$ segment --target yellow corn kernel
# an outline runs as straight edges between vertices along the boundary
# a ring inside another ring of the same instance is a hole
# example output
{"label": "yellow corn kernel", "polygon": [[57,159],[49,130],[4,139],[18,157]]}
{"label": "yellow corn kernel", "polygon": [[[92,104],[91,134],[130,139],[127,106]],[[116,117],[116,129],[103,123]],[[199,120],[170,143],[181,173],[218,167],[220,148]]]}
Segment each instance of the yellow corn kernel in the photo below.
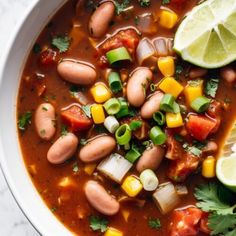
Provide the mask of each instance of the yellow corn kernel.
{"label": "yellow corn kernel", "polygon": [[202,165],[202,176],[204,176],[206,178],[211,178],[215,177],[216,173],[216,159],[212,156],[207,157],[203,162]]}
{"label": "yellow corn kernel", "polygon": [[132,176],[128,176],[124,181],[121,187],[125,191],[128,196],[133,197],[137,196],[139,194],[143,187],[141,183],[136,177]]}
{"label": "yellow corn kernel", "polygon": [[104,236],[123,236],[123,233],[120,231],[114,228],[109,227],[105,233]]}
{"label": "yellow corn kernel", "polygon": [[161,26],[168,29],[172,29],[177,23],[178,19],[178,15],[175,12],[166,10],[162,10],[160,14],[160,20],[159,22]]}
{"label": "yellow corn kernel", "polygon": [[176,99],[183,90],[184,89],[182,85],[176,81],[173,77],[167,77],[165,78],[160,82],[159,87],[163,92],[173,95]]}
{"label": "yellow corn kernel", "polygon": [[68,187],[76,187],[77,185],[75,181],[70,177],[64,177],[59,181],[58,186],[61,187],[65,188]]}
{"label": "yellow corn kernel", "polygon": [[166,113],[166,122],[168,127],[171,128],[176,128],[182,126],[183,126],[184,122],[183,124],[183,121],[181,113]]}
{"label": "yellow corn kernel", "polygon": [[158,66],[159,69],[164,76],[167,77],[173,76],[175,72],[175,65],[173,57],[167,56],[169,57],[163,57],[159,58],[157,62]]}
{"label": "yellow corn kernel", "polygon": [[191,103],[197,98],[203,96],[203,82],[201,79],[199,82],[195,84],[196,83],[191,84],[191,83],[187,85],[184,89],[184,93],[186,100],[187,104],[190,106]]}
{"label": "yellow corn kernel", "polygon": [[130,212],[127,210],[122,210],[122,212],[121,212],[123,217],[126,222],[128,222],[128,219],[130,215]]}
{"label": "yellow corn kernel", "polygon": [[104,123],[105,117],[105,115],[103,107],[101,104],[94,104],[96,105],[92,105],[91,108],[91,113],[93,120],[95,124],[100,124]]}
{"label": "yellow corn kernel", "polygon": [[86,164],[84,168],[85,173],[89,174],[87,175],[92,175],[94,171],[95,170],[97,165],[95,164]]}
{"label": "yellow corn kernel", "polygon": [[108,88],[105,86],[106,85],[102,83],[98,83],[94,85],[90,90],[91,93],[94,99],[97,103],[103,103],[110,99],[112,95]]}

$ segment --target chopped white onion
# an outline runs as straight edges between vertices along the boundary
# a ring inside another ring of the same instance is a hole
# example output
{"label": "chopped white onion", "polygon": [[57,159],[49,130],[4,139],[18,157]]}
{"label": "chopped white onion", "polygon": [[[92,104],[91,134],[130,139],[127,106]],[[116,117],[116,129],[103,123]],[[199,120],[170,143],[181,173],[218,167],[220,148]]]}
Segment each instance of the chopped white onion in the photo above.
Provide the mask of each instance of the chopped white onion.
{"label": "chopped white onion", "polygon": [[143,171],[142,172],[140,175],[140,180],[142,184],[144,189],[147,191],[154,191],[158,186],[159,182],[157,177],[154,172],[150,169],[147,169]]}
{"label": "chopped white onion", "polygon": [[104,160],[98,165],[97,169],[106,176],[107,176],[113,180],[118,183],[122,183],[121,182],[123,178],[131,168],[132,166],[132,164],[119,154],[115,153],[114,153]]}
{"label": "chopped white onion", "polygon": [[176,191],[179,196],[189,195],[188,194],[188,190],[186,186],[184,185],[179,184],[175,186]]}
{"label": "chopped white onion", "polygon": [[156,50],[158,58],[159,57],[161,57],[170,56],[174,54],[173,49],[173,39],[169,38],[157,37],[159,38],[157,38],[153,40],[153,44]]}
{"label": "chopped white onion", "polygon": [[109,132],[111,133],[115,133],[115,132],[119,126],[119,122],[117,120],[114,116],[109,116],[105,119],[104,124],[104,125]]}
{"label": "chopped white onion", "polygon": [[158,186],[157,190],[154,192],[153,197],[154,201],[161,212],[162,214],[166,214],[171,211],[179,204],[180,200],[180,199],[176,191],[174,185],[170,182],[166,182],[168,183],[164,183]]}
{"label": "chopped white onion", "polygon": [[154,56],[155,54],[155,50],[152,44],[149,39],[146,38],[142,39],[139,43],[136,51],[136,55],[139,65],[142,65],[146,59],[147,60],[149,58]]}

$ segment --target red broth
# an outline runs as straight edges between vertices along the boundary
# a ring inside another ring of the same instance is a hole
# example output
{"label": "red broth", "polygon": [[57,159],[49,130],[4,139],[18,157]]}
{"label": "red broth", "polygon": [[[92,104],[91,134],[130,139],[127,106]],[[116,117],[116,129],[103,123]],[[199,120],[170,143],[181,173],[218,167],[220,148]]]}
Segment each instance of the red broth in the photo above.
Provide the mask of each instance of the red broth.
{"label": "red broth", "polygon": [[[84,185],[89,180],[95,180],[102,184],[106,190],[118,199],[123,196],[128,196],[121,189],[119,185],[95,170],[91,176],[84,171],[85,164],[78,157],[79,146],[73,157],[61,164],[56,165],[50,164],[47,158],[47,152],[52,145],[61,135],[61,131],[66,126],[61,118],[61,109],[78,102],[71,92],[75,90],[74,85],[63,80],[57,72],[57,64],[62,59],[68,58],[76,60],[86,61],[95,66],[97,74],[97,81],[101,81],[107,84],[105,77],[106,66],[99,64],[97,51],[91,44],[103,42],[105,36],[95,40],[90,34],[88,28],[88,22],[93,12],[89,3],[83,4],[76,10],[77,1],[71,0],[55,15],[44,29],[37,40],[29,56],[23,73],[19,90],[17,111],[20,118],[27,111],[32,112],[32,121],[23,132],[19,131],[19,139],[25,163],[35,186],[48,207],[66,227],[77,235],[102,235],[97,231],[93,231],[90,227],[90,216],[100,216],[106,218],[109,222],[109,226],[118,229],[125,235],[140,236],[151,235],[169,235],[169,227],[172,211],[166,215],[162,215],[152,200],[152,193],[143,190],[136,198],[145,201],[145,206],[139,206],[131,202],[121,204],[119,213],[114,216],[106,217],[97,212],[89,203],[84,192]],[[198,0],[186,1],[181,5],[170,4],[161,7],[161,1],[152,0],[151,7],[140,7],[138,1],[130,1],[134,8],[126,13],[114,17],[107,31],[108,36],[121,29],[132,26],[141,31],[145,28],[139,16],[149,12],[152,17],[156,17],[152,31],[148,33],[142,33],[139,39],[146,37],[151,40],[160,37],[174,38],[177,26],[170,30],[159,26],[158,17],[162,8],[166,7],[176,12],[180,20],[197,4]],[[220,101],[222,106],[221,122],[220,127],[216,133],[209,136],[207,140],[212,140],[220,147],[233,121],[236,111],[235,104],[235,89],[223,80],[220,80],[216,100]],[[37,107],[46,102],[53,104],[56,114],[56,132],[51,141],[43,141],[36,132],[34,118]],[[181,201],[176,208],[194,205],[196,201],[193,194],[196,186],[207,181],[201,174],[199,162],[199,168],[189,175],[184,182],[188,189],[188,194],[181,197]],[[69,49],[63,53],[51,45],[52,39],[60,35],[71,37]],[[170,160],[164,158],[156,173],[160,183],[170,181],[167,174]],[[101,125],[96,125],[93,129],[75,132],[79,139],[86,139],[104,131]],[[177,57],[176,63],[182,65],[184,70],[179,81],[184,87],[189,79],[187,75],[192,66],[183,62]],[[90,104],[95,103],[89,91],[89,87],[77,86],[76,89],[80,91]],[[139,65],[135,59],[132,64],[122,66],[115,71],[119,71],[124,68],[128,75]],[[157,230],[150,227],[148,221],[157,218],[161,221],[161,228]],[[57,186],[64,177],[70,178],[73,182],[72,186],[63,187]],[[163,77],[154,65],[154,83],[159,82]],[[205,78],[214,77],[219,78],[219,70],[209,71]],[[134,166],[127,175],[139,175]],[[182,93],[178,99],[181,104],[187,105]],[[124,212],[130,212],[127,221],[124,217]],[[56,53],[56,61],[52,60],[52,53]],[[219,149],[210,154],[216,157]],[[179,129],[178,133],[182,135],[183,130]],[[147,120],[151,127],[153,121]],[[187,113],[192,112],[187,106]],[[199,231],[198,236],[205,235]],[[166,144],[162,146],[166,151]],[[122,96],[122,92],[116,96]],[[202,160],[207,156],[203,155]]]}

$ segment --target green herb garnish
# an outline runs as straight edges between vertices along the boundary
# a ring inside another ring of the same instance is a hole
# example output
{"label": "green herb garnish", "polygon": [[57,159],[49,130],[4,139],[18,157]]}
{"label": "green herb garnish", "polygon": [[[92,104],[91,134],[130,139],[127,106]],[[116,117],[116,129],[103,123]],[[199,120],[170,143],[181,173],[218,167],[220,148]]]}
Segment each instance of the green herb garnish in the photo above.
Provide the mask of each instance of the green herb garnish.
{"label": "green herb garnish", "polygon": [[109,223],[106,219],[96,216],[91,216],[90,219],[90,228],[94,231],[100,231],[102,233],[106,231],[107,229],[108,223]]}
{"label": "green herb garnish", "polygon": [[116,14],[119,15],[123,12],[124,12],[127,7],[129,6],[130,2],[130,0],[123,0],[123,2],[121,3],[117,2],[119,1],[114,1],[115,6],[116,10]]}
{"label": "green herb garnish", "polygon": [[134,131],[142,127],[142,121],[132,121],[129,125],[131,130]]}
{"label": "green herb garnish", "polygon": [[60,54],[61,53],[66,52],[69,48],[71,39],[67,36],[62,37],[60,36],[56,36],[58,37],[54,37],[52,40],[52,45],[58,49],[59,49]]}
{"label": "green herb garnish", "polygon": [[157,230],[161,228],[161,223],[159,219],[158,218],[156,219],[149,219],[148,223],[149,227],[153,229],[157,229]]}
{"label": "green herb garnish", "polygon": [[218,88],[219,83],[219,79],[212,79],[208,80],[205,88],[205,92],[207,95],[212,97],[215,98]]}
{"label": "green herb garnish", "polygon": [[139,3],[141,7],[149,7],[151,4],[151,0],[139,0]]}
{"label": "green herb garnish", "polygon": [[91,118],[91,105],[84,105],[86,106],[81,106],[81,108],[84,112],[88,118]]}
{"label": "green herb garnish", "polygon": [[66,136],[68,133],[68,127],[66,125],[62,125],[61,130],[61,136]]}
{"label": "green herb garnish", "polygon": [[28,111],[26,112],[21,116],[20,117],[18,121],[18,128],[23,131],[25,131],[27,127],[27,126],[31,124],[32,112]]}

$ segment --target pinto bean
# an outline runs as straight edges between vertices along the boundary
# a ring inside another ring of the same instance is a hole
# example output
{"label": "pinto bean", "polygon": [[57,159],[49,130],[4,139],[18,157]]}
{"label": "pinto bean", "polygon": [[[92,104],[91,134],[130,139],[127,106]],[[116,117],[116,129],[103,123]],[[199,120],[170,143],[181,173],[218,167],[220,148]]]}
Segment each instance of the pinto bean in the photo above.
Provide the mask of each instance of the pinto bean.
{"label": "pinto bean", "polygon": [[99,212],[105,215],[111,216],[109,215],[114,215],[119,212],[120,206],[119,202],[108,193],[104,188],[104,187],[97,182],[92,180],[89,180],[85,185],[84,189],[86,197],[90,204]]}
{"label": "pinto bean", "polygon": [[136,168],[139,173],[140,173],[146,169],[150,169],[154,171],[158,168],[161,163],[162,160],[164,156],[164,150],[162,147],[158,146],[154,146],[145,150],[140,158],[137,163]]}
{"label": "pinto bean", "polygon": [[49,103],[44,103],[40,105],[39,105],[36,111],[35,116],[35,122],[36,130],[40,138],[44,140],[51,140],[54,135],[56,131],[55,122],[56,121],[55,114],[55,110],[53,106]]}
{"label": "pinto bean", "polygon": [[147,119],[152,118],[152,117],[155,112],[159,111],[160,107],[160,104],[162,99],[164,95],[162,92],[158,91],[152,95],[149,99],[149,100],[145,102],[141,109],[141,116],[142,118]]}
{"label": "pinto bean", "polygon": [[95,82],[97,75],[97,74],[94,68],[88,64],[80,62],[73,61],[69,61],[65,60],[58,64],[57,70],[60,76],[65,80],[72,83],[80,85],[91,85]]}
{"label": "pinto bean", "polygon": [[231,84],[235,82],[236,80],[236,73],[233,68],[232,68],[228,66],[226,67],[225,67],[220,70],[220,74],[223,79],[227,82]]}
{"label": "pinto bean", "polygon": [[145,67],[140,67],[134,72],[128,82],[127,87],[127,97],[129,102],[132,106],[139,107],[145,102],[146,94],[146,90],[148,87],[152,78],[152,73],[150,69]]}
{"label": "pinto bean", "polygon": [[103,136],[96,138],[87,144],[83,147],[81,149],[79,153],[79,158],[84,162],[93,162],[98,160],[107,156],[113,151],[116,146],[116,142],[115,139],[109,136]]}
{"label": "pinto bean", "polygon": [[107,1],[103,3],[94,11],[94,12],[91,17],[89,23],[89,31],[92,36],[97,38],[101,37],[107,32],[109,25],[113,18],[115,13],[115,7],[113,2],[111,1]]}
{"label": "pinto bean", "polygon": [[217,151],[218,150],[218,146],[216,142],[212,141],[208,141],[205,147],[204,147],[202,151],[207,154],[213,153]]}
{"label": "pinto bean", "polygon": [[189,77],[192,79],[200,78],[204,76],[208,73],[208,70],[203,68],[197,67],[193,68],[192,68],[189,73]]}
{"label": "pinto bean", "polygon": [[58,139],[56,141],[51,147],[48,152],[47,154],[47,158],[50,163],[55,164],[59,164],[64,162],[73,156],[76,151],[78,144],[78,139],[73,133],[69,133],[64,136],[62,136]]}

